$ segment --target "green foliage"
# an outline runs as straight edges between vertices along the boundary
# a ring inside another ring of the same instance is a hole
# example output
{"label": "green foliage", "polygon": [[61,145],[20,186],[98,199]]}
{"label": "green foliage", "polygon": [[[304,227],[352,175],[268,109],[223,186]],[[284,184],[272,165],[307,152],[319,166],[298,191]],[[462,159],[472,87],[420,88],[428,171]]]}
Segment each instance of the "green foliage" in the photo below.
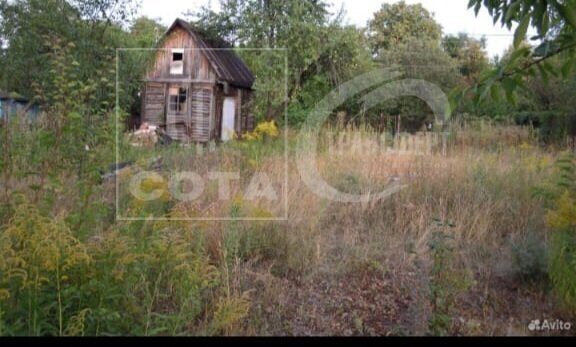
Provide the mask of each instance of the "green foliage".
{"label": "green foliage", "polygon": [[30,98],[35,96],[30,86],[40,82],[48,78],[51,49],[45,45],[46,37],[59,40],[67,44],[71,42],[75,44],[75,48],[71,53],[70,62],[77,61],[80,67],[80,78],[92,78],[98,71],[109,69],[107,65],[114,57],[114,47],[123,45],[116,31],[118,21],[128,19],[134,9],[129,1],[104,0],[92,1],[77,0],[73,1],[53,0],[21,0],[13,2],[4,1],[0,3],[0,15],[3,19],[3,25],[0,30],[0,36],[9,43],[5,53],[5,65],[1,83],[3,89],[18,92]]}
{"label": "green foliage", "polygon": [[555,166],[555,174],[551,182],[548,182],[535,190],[536,194],[545,198],[550,207],[546,219],[546,225],[551,231],[548,268],[550,278],[554,288],[561,300],[571,308],[576,307],[576,190],[576,164],[573,153],[565,152],[558,157]]}
{"label": "green foliage", "polygon": [[439,41],[441,36],[441,26],[436,22],[431,13],[420,4],[408,5],[403,0],[393,4],[384,3],[379,11],[375,13],[373,19],[368,22],[368,40],[374,53],[378,53],[382,50],[387,50],[409,39],[415,39],[425,41]]}
{"label": "green foliage", "polygon": [[200,316],[205,308],[204,303],[208,300],[207,291],[219,285],[220,276],[217,268],[212,265],[205,251],[201,234],[187,231],[184,227],[159,223],[153,227],[151,235],[143,238],[139,230],[133,230],[129,227],[121,233],[117,230],[109,230],[87,243],[80,242],[61,219],[55,220],[42,216],[32,204],[21,204],[6,229],[1,231],[2,251],[0,261],[0,310],[5,313],[2,318],[6,327],[3,333],[9,335],[48,335],[81,334],[94,335],[125,334],[150,335],[165,334],[176,335],[187,329],[189,323]]}
{"label": "green foliage", "polygon": [[[64,1],[36,1],[32,0],[13,2],[4,1],[0,2],[0,15],[3,24],[0,28],[0,36],[5,42],[9,42],[9,46],[4,53],[4,63],[1,84],[2,88],[7,90],[16,91],[28,97],[33,97],[30,87],[34,81],[44,80],[49,70],[46,64],[45,54],[49,52],[45,47],[43,34],[52,33],[60,37],[72,36],[77,34],[76,27],[69,28],[62,18],[73,18],[79,15],[74,8]],[[21,26],[20,23],[27,23]]]}
{"label": "green foliage", "polygon": [[[367,39],[378,63],[383,66],[397,66],[402,73],[403,78],[421,79],[437,85],[447,92],[457,85],[461,77],[457,70],[458,66],[455,60],[440,47],[441,27],[427,10],[420,4],[408,5],[403,1],[393,4],[383,4],[381,9],[374,14],[374,18],[368,23],[367,34]],[[377,129],[383,129],[388,120],[401,116],[401,126],[402,130],[417,131],[427,123],[433,122],[433,116],[427,105],[421,100],[415,97],[403,97],[385,102],[382,106],[367,112],[356,110],[356,114],[362,112],[362,117]]]}
{"label": "green foliage", "polygon": [[[576,86],[576,75],[572,72],[566,76],[551,75],[546,78],[538,74],[523,76],[519,75],[503,80],[501,88],[494,84],[488,89],[478,85],[472,85],[468,90],[456,89],[451,92],[454,101],[458,100],[457,112],[464,112],[490,118],[501,116],[516,120],[517,125],[531,126],[539,130],[540,139],[543,144],[559,144],[563,142],[566,136],[574,136],[576,132],[576,120],[573,116],[573,111],[576,106],[576,99],[572,91]],[[495,66],[497,70],[504,70],[512,55],[518,52],[524,52],[516,59],[529,61],[529,46],[523,45],[515,51],[509,50]],[[552,57],[546,62],[555,69],[559,69],[563,63],[562,57]],[[480,76],[485,77],[493,70],[487,70]]]}
{"label": "green foliage", "polygon": [[[96,89],[92,91],[93,98],[84,101],[91,107],[101,106],[106,102],[108,111],[114,107],[115,95],[109,93],[114,87],[109,84],[116,80],[115,68],[116,48],[141,47],[149,39],[148,26],[161,27],[143,19],[137,20],[134,25],[132,34],[122,29],[122,22],[131,19],[136,8],[132,0],[99,0],[95,1],[75,0],[21,0],[12,2],[4,1],[0,2],[0,16],[3,24],[0,28],[0,36],[8,44],[2,55],[2,63],[0,78],[0,89],[17,92],[31,99],[37,96],[38,91],[33,87],[52,80],[51,74],[55,49],[50,43],[58,42],[61,47],[71,46],[66,55],[68,65],[73,65],[78,80],[90,80],[96,83]],[[121,65],[124,86],[130,86],[120,90],[120,99],[125,101],[130,106],[139,104],[136,99],[144,69],[142,62],[147,60],[135,59],[131,63]],[[46,103],[50,100],[39,100]],[[129,106],[126,111],[131,111]]]}
{"label": "green foliage", "polygon": [[[381,51],[376,60],[383,66],[395,66],[402,72],[402,78],[423,80],[434,84],[446,92],[455,87],[461,78],[454,60],[435,42],[415,39],[406,38],[402,42],[385,51]],[[382,114],[389,116],[401,115],[402,129],[411,131],[418,130],[426,123],[434,123],[434,118],[432,112],[425,102],[415,97],[402,97],[384,102],[380,108],[376,108],[370,112],[366,118],[370,120],[374,119],[382,121]]]}
{"label": "green foliage", "polygon": [[571,228],[555,231],[551,239],[551,254],[549,266],[550,266],[550,276],[556,291],[562,300],[572,308],[576,307],[576,239],[574,226]]}
{"label": "green foliage", "polygon": [[135,20],[130,28],[130,35],[134,38],[136,47],[143,48],[154,48],[161,37],[166,31],[168,29],[166,27],[160,24],[158,19],[153,19],[143,16],[145,17],[140,17]]}
{"label": "green foliage", "polygon": [[485,37],[479,40],[468,36],[466,33],[461,33],[456,36],[454,35],[448,35],[442,38],[442,45],[446,53],[448,53],[452,58],[457,60],[459,68],[461,74],[466,77],[468,83],[474,83],[482,71],[487,68],[489,64],[487,54],[485,50],[486,46]]}
{"label": "green foliage", "polygon": [[[477,104],[490,98],[494,99],[503,91],[510,103],[516,103],[516,91],[523,86],[525,77],[538,74],[546,81],[551,76],[561,75],[567,77],[576,59],[576,2],[572,0],[563,1],[551,0],[532,1],[526,0],[507,1],[503,0],[490,1],[476,0],[470,0],[469,5],[478,14],[481,8],[485,6],[496,24],[499,20],[501,25],[511,29],[513,25],[517,25],[514,36],[514,49],[505,63],[485,72],[479,79],[478,85],[473,88]],[[529,26],[534,27],[538,34],[530,39],[538,43],[534,49],[524,44]],[[561,58],[561,68],[556,67],[548,61],[552,58],[557,56]],[[452,95],[457,100],[466,94],[466,89],[462,89]]]}
{"label": "green foliage", "polygon": [[250,307],[250,302],[246,295],[236,298],[237,297],[223,298],[217,303],[213,321],[211,328],[214,333],[220,333],[231,334],[235,326],[248,315]]}
{"label": "green foliage", "polygon": [[515,240],[511,245],[511,249],[513,257],[513,266],[515,273],[521,280],[532,283],[540,283],[545,282],[548,278],[548,249],[547,244],[538,233],[531,230],[523,240]]}
{"label": "green foliage", "polygon": [[[278,120],[283,114],[286,107],[290,107],[290,124],[301,123],[302,113],[311,108],[318,99],[340,83],[371,67],[371,59],[361,31],[351,26],[344,26],[342,13],[330,19],[327,2],[321,1],[270,1],[236,0],[221,2],[221,11],[217,13],[208,8],[204,8],[198,13],[191,13],[194,25],[209,35],[218,36],[228,41],[231,46],[257,48],[287,49],[283,51],[238,51],[258,78],[255,85],[256,93],[256,102],[255,109],[261,120]],[[286,77],[289,85],[285,86]]]}
{"label": "green foliage", "polygon": [[[51,335],[62,335],[70,312],[70,306],[73,296],[69,296],[71,289],[66,283],[79,267],[89,264],[90,259],[85,246],[76,239],[71,231],[61,219],[51,219],[41,215],[33,205],[21,203],[6,229],[2,230],[0,236],[3,246],[0,264],[0,285],[5,293],[6,302],[0,301],[1,310],[6,312],[4,320],[11,323],[6,329],[8,334]],[[21,331],[10,331],[13,329],[24,329]]]}
{"label": "green foliage", "polygon": [[539,137],[544,144],[558,144],[563,145],[567,135],[573,136],[576,135],[575,127],[576,123],[576,114],[548,111],[550,112],[542,112],[538,113],[538,121],[540,122]]}
{"label": "green foliage", "polygon": [[467,290],[472,285],[470,275],[464,270],[454,268],[455,264],[455,242],[448,229],[456,227],[452,223],[443,221],[436,219],[434,225],[429,244],[428,244],[432,260],[432,266],[430,272],[430,297],[432,308],[432,314],[428,323],[431,334],[436,335],[442,335],[446,334],[451,326],[452,322],[453,309],[460,295]]}

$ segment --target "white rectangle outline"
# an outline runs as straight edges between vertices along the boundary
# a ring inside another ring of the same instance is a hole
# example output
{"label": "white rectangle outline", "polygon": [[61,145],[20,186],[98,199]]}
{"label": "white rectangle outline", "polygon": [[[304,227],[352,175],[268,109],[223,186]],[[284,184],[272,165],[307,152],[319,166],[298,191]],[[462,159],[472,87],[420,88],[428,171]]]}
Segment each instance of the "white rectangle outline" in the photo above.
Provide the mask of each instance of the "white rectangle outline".
{"label": "white rectangle outline", "polygon": [[[148,217],[144,218],[128,217],[122,217],[119,213],[119,181],[117,175],[115,178],[115,191],[116,198],[115,211],[117,221],[288,221],[288,200],[289,168],[288,161],[289,157],[288,144],[288,131],[284,131],[284,176],[285,180],[284,185],[284,217],[266,218],[250,218],[246,217],[240,218],[221,217],[198,218],[164,218]],[[148,51],[171,50],[167,48],[116,48],[116,109],[115,113],[116,127],[116,139],[115,143],[116,151],[116,163],[119,163],[119,106],[119,51]],[[288,125],[288,103],[288,59],[287,48],[235,48],[232,50],[259,51],[284,51],[285,84],[284,93],[284,125],[286,129]],[[217,48],[213,49],[193,48],[187,50],[220,50]],[[221,50],[229,50],[227,47]]]}

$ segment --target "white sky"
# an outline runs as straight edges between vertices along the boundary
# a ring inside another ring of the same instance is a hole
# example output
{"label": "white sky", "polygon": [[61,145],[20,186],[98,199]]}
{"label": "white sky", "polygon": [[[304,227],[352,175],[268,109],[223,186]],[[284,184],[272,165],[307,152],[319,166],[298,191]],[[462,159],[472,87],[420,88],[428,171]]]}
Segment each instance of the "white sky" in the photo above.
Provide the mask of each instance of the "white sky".
{"label": "white sky", "polygon": [[[487,42],[487,49],[489,56],[500,55],[512,42],[513,38],[512,33],[505,28],[501,28],[499,23],[494,26],[491,19],[486,10],[482,9],[478,17],[474,16],[474,11],[467,9],[468,0],[406,0],[407,4],[420,3],[435,15],[436,20],[442,25],[444,34],[456,34],[460,32],[465,32],[472,36],[479,38],[485,35]],[[211,4],[216,7],[219,1],[211,0],[141,0],[142,5],[140,11],[140,15],[145,15],[154,18],[159,18],[165,26],[171,24],[175,18],[180,17],[188,10],[197,10],[203,5]],[[382,3],[393,3],[398,1],[390,0],[327,0],[333,4],[331,11],[336,13],[343,5],[347,13],[346,17],[349,24],[354,24],[358,26],[365,26],[367,22],[380,7]]]}

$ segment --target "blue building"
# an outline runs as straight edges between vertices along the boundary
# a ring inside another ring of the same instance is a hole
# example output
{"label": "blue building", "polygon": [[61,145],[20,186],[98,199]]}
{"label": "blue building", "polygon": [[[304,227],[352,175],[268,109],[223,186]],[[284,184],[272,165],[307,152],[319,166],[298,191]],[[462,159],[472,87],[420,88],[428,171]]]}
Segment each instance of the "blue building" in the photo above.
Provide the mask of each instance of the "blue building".
{"label": "blue building", "polygon": [[13,95],[0,91],[0,124],[4,124],[8,122],[11,118],[18,116],[27,116],[29,120],[34,120],[39,114],[39,110],[38,106],[32,103],[24,97]]}

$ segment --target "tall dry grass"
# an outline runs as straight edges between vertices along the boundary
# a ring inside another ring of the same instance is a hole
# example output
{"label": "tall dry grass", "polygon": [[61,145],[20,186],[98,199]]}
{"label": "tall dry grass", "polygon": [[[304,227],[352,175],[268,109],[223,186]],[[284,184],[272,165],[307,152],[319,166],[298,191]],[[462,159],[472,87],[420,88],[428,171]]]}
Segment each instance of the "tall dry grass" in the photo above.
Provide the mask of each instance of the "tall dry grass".
{"label": "tall dry grass", "polygon": [[[383,267],[397,286],[411,290],[416,309],[410,313],[414,329],[410,333],[428,333],[426,322],[432,317],[429,299],[430,273],[434,260],[434,251],[430,244],[438,223],[453,241],[450,266],[442,271],[463,273],[457,281],[468,283],[458,296],[477,291],[493,296],[494,284],[504,278],[516,281],[521,271],[515,253],[534,238],[544,245],[548,237],[544,219],[546,211],[542,200],[533,194],[534,188],[542,184],[551,175],[555,154],[539,148],[527,129],[507,128],[480,133],[474,130],[460,131],[448,135],[445,142],[438,142],[429,153],[394,150],[374,151],[366,156],[356,150],[331,150],[328,145],[317,155],[319,170],[331,185],[348,193],[376,193],[392,184],[403,184],[405,188],[386,200],[354,204],[327,201],[313,194],[302,183],[292,161],[290,165],[289,222],[272,227],[276,232],[285,233],[288,246],[284,259],[276,258],[271,260],[275,267],[281,264],[297,273],[296,279],[349,275],[375,264]],[[507,334],[506,330],[484,316],[479,319],[483,328],[495,334]],[[281,161],[270,160],[266,170],[280,170]],[[266,302],[272,303],[279,297],[291,295],[270,292]],[[511,325],[526,332],[520,316]],[[468,333],[478,333],[477,328],[466,328]],[[527,259],[536,262],[546,261],[541,259]],[[271,283],[271,291],[278,290]],[[352,139],[356,134],[346,133]],[[368,135],[368,141],[377,142]]]}
{"label": "tall dry grass", "polygon": [[[397,184],[405,187],[385,200],[358,203],[332,202],[316,195],[302,182],[293,157],[296,133],[288,134],[288,160],[286,164],[283,138],[227,144],[199,154],[186,147],[173,147],[152,152],[136,149],[124,159],[135,159],[136,164],[116,177],[124,184],[155,157],[162,157],[162,171],[194,171],[204,177],[212,171],[240,171],[240,182],[231,186],[229,199],[218,199],[218,186],[208,181],[204,196],[192,202],[175,201],[167,194],[149,204],[132,198],[121,185],[121,211],[144,217],[173,217],[180,220],[85,221],[83,229],[94,226],[91,236],[75,235],[87,248],[93,263],[82,278],[96,294],[90,297],[106,298],[109,291],[117,296],[105,305],[86,301],[82,329],[92,333],[126,333],[130,323],[146,334],[171,333],[248,335],[253,334],[418,334],[440,333],[465,334],[507,334],[509,329],[525,332],[526,312],[513,305],[517,301],[548,293],[528,285],[525,293],[511,299],[511,292],[501,285],[521,286],[524,272],[539,270],[524,263],[541,261],[539,252],[523,252],[533,245],[546,247],[545,205],[532,191],[551,176],[556,153],[538,147],[528,130],[517,128],[459,129],[443,135],[419,135],[383,136],[368,129],[330,129],[323,133],[316,156],[320,173],[329,184],[345,193],[374,194]],[[247,200],[243,195],[246,184],[255,172],[263,172],[274,179],[276,191],[287,194],[287,221],[181,220],[188,218],[223,216],[264,218],[284,215],[284,203],[271,203],[265,199]],[[104,182],[94,197],[112,209],[116,192],[115,182]],[[121,324],[114,318],[124,304],[130,306],[131,318]],[[74,200],[62,199],[58,214],[74,211]],[[556,309],[543,299],[529,303],[543,310]],[[167,189],[166,184],[151,183],[150,189]],[[63,218],[73,233],[76,220]],[[288,165],[288,185],[282,182]],[[108,284],[99,292],[98,282]],[[190,307],[194,310],[185,313],[181,307]]]}

